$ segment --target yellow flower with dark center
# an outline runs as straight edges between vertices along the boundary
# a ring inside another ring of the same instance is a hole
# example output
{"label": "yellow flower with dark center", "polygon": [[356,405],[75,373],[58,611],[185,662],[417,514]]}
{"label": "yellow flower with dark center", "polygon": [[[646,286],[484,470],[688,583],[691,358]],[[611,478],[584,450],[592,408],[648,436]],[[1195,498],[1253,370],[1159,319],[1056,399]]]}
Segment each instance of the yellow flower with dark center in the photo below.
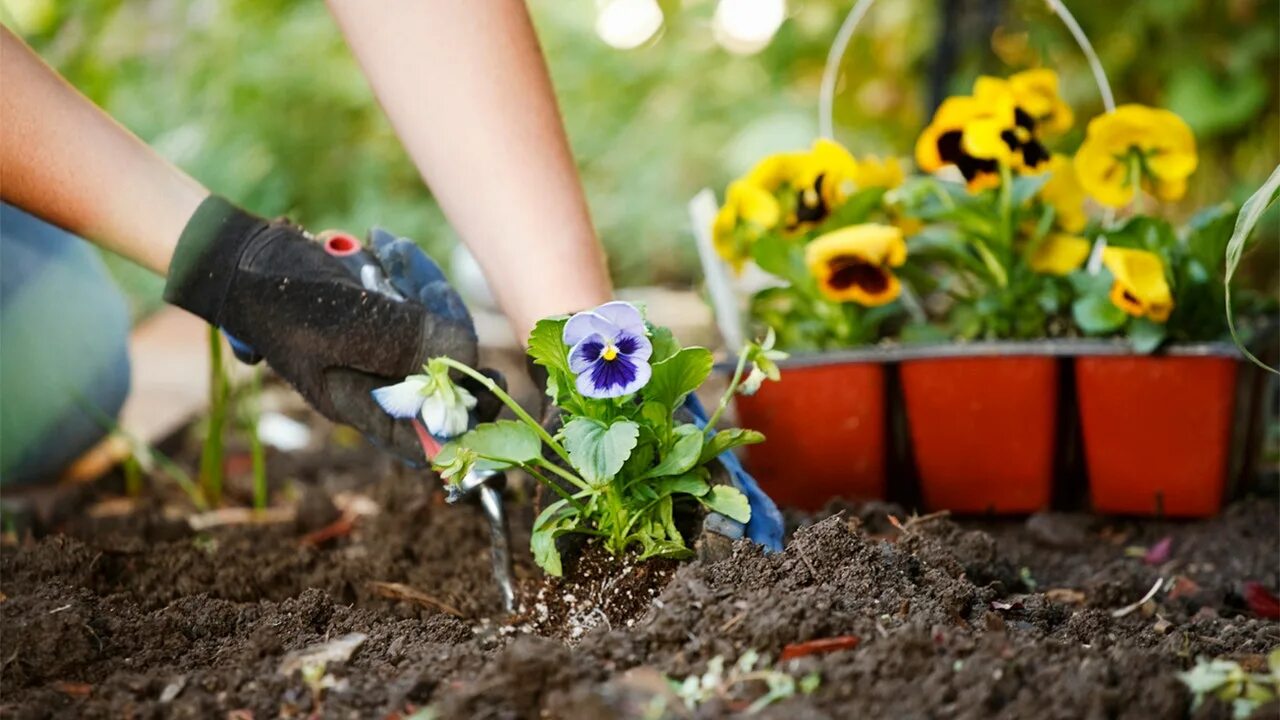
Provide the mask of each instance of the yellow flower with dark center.
{"label": "yellow flower with dark center", "polygon": [[903,265],[907,256],[907,247],[901,230],[895,227],[877,224],[860,224],[831,232],[814,239],[806,248],[806,264],[817,281],[819,289],[825,297],[838,302],[850,301],[866,306],[877,306],[886,304],[897,298],[901,291],[900,281],[889,269]]}
{"label": "yellow flower with dark center", "polygon": [[1049,177],[1038,194],[1044,202],[1053,207],[1055,214],[1054,222],[1056,226],[1069,233],[1079,233],[1087,226],[1087,219],[1084,206],[1086,194],[1079,181],[1071,158],[1060,154],[1054,154],[1051,159],[1048,166]]}
{"label": "yellow flower with dark center", "polygon": [[784,233],[791,235],[803,232],[821,223],[844,202],[852,191],[858,164],[849,152],[837,143],[826,139],[819,139],[809,151],[777,154],[764,159],[744,177],[743,181],[766,191],[778,199],[782,214],[781,227]]}
{"label": "yellow flower with dark center", "polygon": [[714,220],[712,232],[714,246],[718,254],[738,272],[751,255],[751,246],[761,234],[772,229],[778,224],[781,214],[779,204],[772,194],[758,187],[742,181],[735,181],[728,186],[725,201]]}
{"label": "yellow flower with dark center", "polygon": [[990,115],[990,109],[982,106],[975,98],[966,96],[949,97],[940,105],[932,120],[919,137],[915,149],[916,163],[925,173],[933,173],[947,166],[956,166],[972,191],[998,186],[999,182],[999,166],[996,160],[977,158],[967,153],[963,146],[965,128],[971,123]]}
{"label": "yellow flower with dark center", "polygon": [[1185,192],[1187,177],[1195,170],[1198,161],[1193,134],[1185,122],[1173,112],[1130,103],[1093,119],[1088,126],[1085,140],[1075,156],[1074,164],[1080,181],[1088,194],[1102,204],[1119,208],[1131,202],[1139,186],[1165,201],[1173,201],[1181,198]]}
{"label": "yellow flower with dark center", "polygon": [[975,85],[975,95],[948,98],[939,108],[930,124],[920,136],[916,145],[916,160],[923,171],[931,173],[951,164],[958,169],[972,191],[998,186],[1001,164],[1016,170],[1037,170],[1048,160],[1049,155],[1036,137],[1034,119],[1017,106],[1012,88],[1008,82],[999,78],[981,77]]}
{"label": "yellow flower with dark center", "polygon": [[963,140],[965,150],[973,156],[997,161],[1018,170],[1037,171],[1049,160],[1049,155],[1039,140],[1035,118],[1021,106],[1011,80],[982,76],[975,82],[974,96],[979,104],[989,109],[989,115],[965,128]]}
{"label": "yellow flower with dark center", "polygon": [[1087,258],[1091,250],[1091,243],[1083,237],[1061,233],[1054,233],[1046,237],[1036,248],[1028,259],[1028,264],[1034,272],[1062,276],[1070,273],[1081,266]]}
{"label": "yellow flower with dark center", "polygon": [[1170,289],[1166,280],[1163,262],[1156,254],[1144,250],[1108,247],[1103,250],[1102,262],[1116,279],[1109,296],[1112,303],[1134,317],[1146,317],[1157,322],[1166,322],[1174,306]]}
{"label": "yellow flower with dark center", "polygon": [[1060,98],[1058,76],[1054,71],[1046,69],[1034,69],[1015,74],[1009,78],[1008,82],[1018,108],[1024,112],[1034,121],[1037,134],[1052,136],[1061,134],[1072,127],[1074,119],[1073,110]]}

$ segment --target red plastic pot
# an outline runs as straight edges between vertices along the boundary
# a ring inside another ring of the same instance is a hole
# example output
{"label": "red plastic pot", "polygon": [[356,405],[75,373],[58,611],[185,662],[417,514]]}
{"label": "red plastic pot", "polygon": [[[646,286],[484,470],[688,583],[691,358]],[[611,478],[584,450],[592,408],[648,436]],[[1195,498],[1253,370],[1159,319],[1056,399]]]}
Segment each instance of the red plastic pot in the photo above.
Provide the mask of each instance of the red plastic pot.
{"label": "red plastic pot", "polygon": [[1058,384],[1057,358],[1046,356],[971,356],[903,361],[901,375],[911,439],[924,503],[931,509],[967,513],[1031,513],[1049,507],[1054,469]]}
{"label": "red plastic pot", "polygon": [[764,432],[767,442],[747,447],[747,465],[766,491],[778,504],[816,511],[832,498],[883,499],[886,485],[885,368],[880,362],[840,362],[827,364],[784,366],[782,382],[764,384],[754,396],[741,396],[736,400],[740,426]]}
{"label": "red plastic pot", "polygon": [[1086,463],[1093,508],[1102,513],[1199,517],[1214,515],[1221,509],[1228,470],[1238,364],[1232,357],[1195,357],[1102,356],[1077,358],[1075,367]]}

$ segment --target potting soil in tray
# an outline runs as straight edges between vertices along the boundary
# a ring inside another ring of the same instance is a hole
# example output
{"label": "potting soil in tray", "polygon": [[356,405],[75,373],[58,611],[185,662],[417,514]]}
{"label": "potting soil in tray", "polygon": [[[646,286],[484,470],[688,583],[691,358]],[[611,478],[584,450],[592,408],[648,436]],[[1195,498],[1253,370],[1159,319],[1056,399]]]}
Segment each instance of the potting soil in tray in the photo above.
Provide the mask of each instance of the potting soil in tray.
{"label": "potting soil in tray", "polygon": [[[665,680],[703,672],[717,655],[729,666],[748,649],[775,657],[789,645],[838,636],[837,648],[776,666],[798,678],[817,672],[820,685],[766,707],[759,716],[785,718],[903,717],[1180,718],[1189,716],[1190,695],[1176,676],[1199,656],[1229,657],[1260,670],[1266,653],[1280,644],[1280,623],[1253,615],[1242,596],[1245,581],[1280,584],[1280,536],[1275,498],[1234,504],[1218,519],[1196,522],[1120,522],[1083,515],[1044,515],[982,527],[938,517],[911,520],[893,506],[862,505],[800,518],[785,552],[769,556],[744,543],[722,561],[668,566],[592,560],[598,578],[542,583],[523,551],[517,563],[524,608],[515,620],[502,617],[490,574],[487,527],[477,508],[446,506],[424,474],[398,470],[369,448],[271,458],[273,477],[299,477],[299,515],[293,522],[193,530],[152,501],[111,519],[69,516],[59,532],[0,548],[0,713],[5,717],[405,717],[426,706],[442,718],[720,717],[742,709],[765,691],[760,684],[735,686],[689,710]],[[330,496],[355,489],[374,501],[341,532]],[[514,510],[515,547],[527,548],[530,512]],[[1141,599],[1159,578],[1165,582],[1152,600],[1116,618],[1114,612]],[[1211,700],[1195,717],[1229,717],[1229,707]],[[1274,704],[1255,714],[1276,717]]]}

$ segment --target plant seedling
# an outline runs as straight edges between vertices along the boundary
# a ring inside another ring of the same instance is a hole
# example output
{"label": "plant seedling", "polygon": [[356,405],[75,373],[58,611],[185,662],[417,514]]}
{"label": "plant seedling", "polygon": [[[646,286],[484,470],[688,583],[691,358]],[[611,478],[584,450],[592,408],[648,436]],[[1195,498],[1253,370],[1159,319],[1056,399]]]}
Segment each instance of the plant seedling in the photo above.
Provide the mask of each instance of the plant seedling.
{"label": "plant seedling", "polygon": [[[681,699],[688,710],[696,710],[701,704],[716,698],[732,703],[737,702],[745,705],[744,714],[755,714],[774,702],[794,696],[798,692],[809,695],[819,687],[822,678],[814,671],[798,679],[783,671],[773,668],[768,658],[751,649],[742,654],[734,664],[726,670],[724,656],[717,656],[708,661],[707,670],[701,675],[692,675],[682,680],[668,678],[672,691]],[[758,689],[761,684],[766,689],[748,702],[743,691],[753,686]]]}
{"label": "plant seedling", "polygon": [[[668,329],[649,326],[639,308],[624,302],[610,302],[591,311],[539,321],[529,339],[529,357],[547,371],[547,394],[562,413],[562,425],[552,435],[488,377],[461,363],[444,357],[430,360],[423,375],[409,377],[402,383],[373,391],[376,401],[395,418],[420,417],[432,435],[456,437],[435,457],[434,466],[449,483],[458,483],[471,470],[501,470],[518,467],[560,496],[535,519],[531,540],[535,561],[547,574],[563,574],[556,539],[569,533],[590,536],[616,556],[634,548],[642,559],[657,557],[684,558],[692,555],[674,521],[680,511],[699,506],[745,524],[751,512],[747,496],[730,484],[714,484],[710,466],[722,452],[764,440],[760,433],[739,429],[713,429],[734,394],[779,374],[775,362],[783,356],[768,341],[743,348],[732,379],[705,428],[684,419],[684,401],[710,376],[714,359],[705,347],[682,348]],[[471,377],[499,398],[519,418],[481,424],[459,436],[475,398],[452,382],[450,371]]]}
{"label": "plant seedling", "polygon": [[1280,649],[1272,651],[1268,656],[1269,673],[1247,673],[1236,661],[1200,658],[1190,671],[1179,673],[1178,677],[1193,694],[1192,712],[1199,708],[1210,695],[1230,705],[1236,719],[1248,718],[1258,707],[1275,700],[1280,689]]}

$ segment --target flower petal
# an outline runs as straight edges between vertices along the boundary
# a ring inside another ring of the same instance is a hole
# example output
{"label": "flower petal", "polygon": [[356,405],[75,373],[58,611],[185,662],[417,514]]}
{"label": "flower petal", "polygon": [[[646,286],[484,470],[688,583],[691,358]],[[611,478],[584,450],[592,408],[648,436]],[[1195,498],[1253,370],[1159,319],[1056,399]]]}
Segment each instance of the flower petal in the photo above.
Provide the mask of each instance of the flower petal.
{"label": "flower petal", "polygon": [[422,391],[426,384],[425,376],[414,375],[407,378],[403,382],[390,386],[374,389],[371,394],[380,407],[389,415],[396,418],[413,418],[421,409],[425,399]]}
{"label": "flower petal", "polygon": [[574,345],[569,354],[569,361],[570,369],[573,373],[578,374],[586,372],[599,360],[605,344],[605,340],[599,334],[593,333]]}
{"label": "flower petal", "polygon": [[597,307],[593,312],[604,319],[623,332],[639,335],[644,335],[646,331],[643,315],[634,305],[624,301],[613,301]]}
{"label": "flower petal", "polygon": [[1062,276],[1070,273],[1082,265],[1090,253],[1092,245],[1086,238],[1058,233],[1054,233],[1045,238],[1028,260],[1028,264],[1035,272]]}
{"label": "flower petal", "polygon": [[611,338],[618,332],[618,328],[612,323],[594,311],[585,311],[573,315],[567,322],[564,328],[562,338],[566,345],[575,346],[591,335],[598,335],[604,338]]}
{"label": "flower petal", "polygon": [[421,417],[428,431],[433,435],[444,438],[452,437],[455,433],[451,434],[447,432],[449,421],[448,415],[450,410],[450,404],[439,394],[433,394],[424,398],[421,408]]}
{"label": "flower petal", "polygon": [[634,361],[648,361],[652,354],[652,344],[643,334],[635,334],[623,332],[614,341],[620,354],[628,357]]}
{"label": "flower petal", "polygon": [[637,391],[647,384],[651,376],[651,368],[647,362],[633,360],[620,354],[614,360],[608,361],[602,360],[593,365],[591,369],[578,375],[575,381],[576,388],[583,396],[600,399],[621,397]]}

